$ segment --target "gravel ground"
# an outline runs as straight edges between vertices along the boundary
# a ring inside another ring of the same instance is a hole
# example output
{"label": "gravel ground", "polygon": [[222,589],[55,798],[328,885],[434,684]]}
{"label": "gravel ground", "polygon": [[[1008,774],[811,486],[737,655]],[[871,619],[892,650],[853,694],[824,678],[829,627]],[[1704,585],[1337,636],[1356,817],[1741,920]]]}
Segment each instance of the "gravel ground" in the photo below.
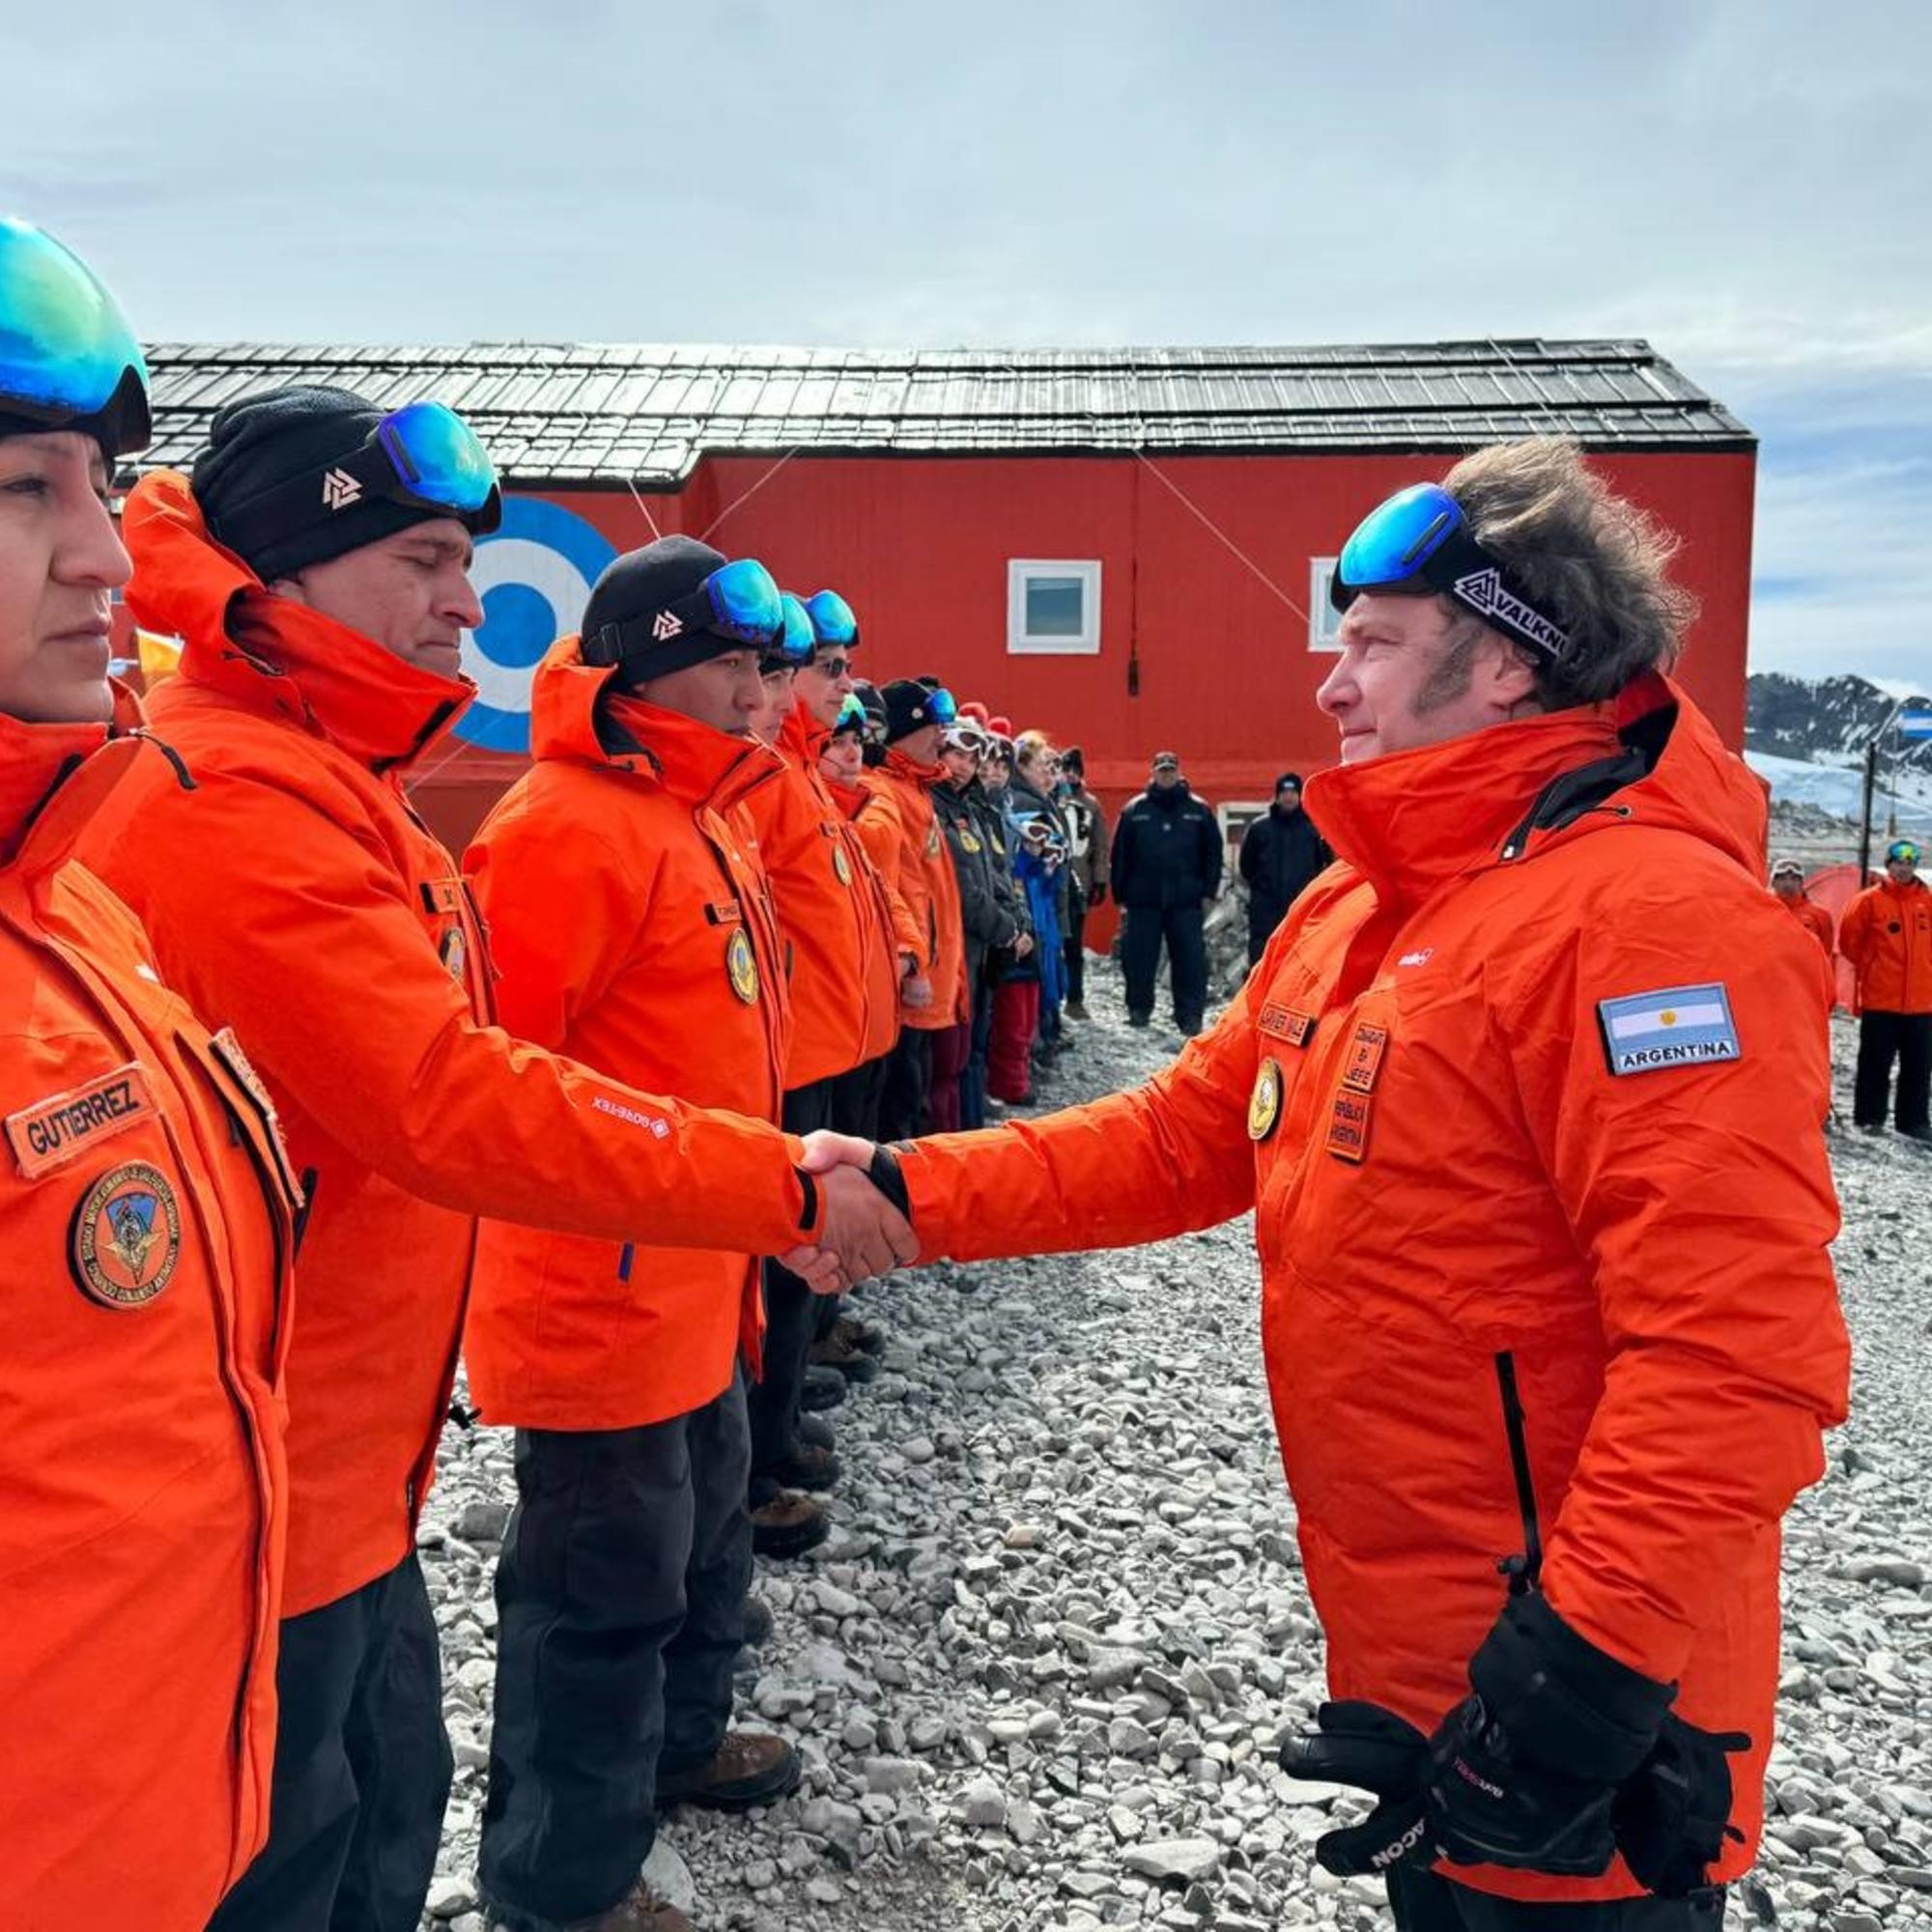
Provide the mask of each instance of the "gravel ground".
{"label": "gravel ground", "polygon": [[[1247,1222],[1124,1254],[913,1270],[865,1290],[864,1310],[892,1335],[884,1375],[836,1412],[844,1478],[833,1541],[800,1564],[762,1568],[757,1590],[777,1614],[774,1640],[741,1679],[741,1720],[784,1730],[808,1762],[802,1793],[752,1820],[676,1813],[660,1840],[665,1883],[703,1926],[779,1932],[1087,1932],[1104,1926],[1387,1928],[1378,1888],[1313,1868],[1310,1846],[1358,1797],[1292,1783],[1273,1767],[1276,1738],[1321,1697],[1320,1643],[1297,1564],[1261,1372],[1256,1264]],[[1831,1444],[1831,1474],[1797,1505],[1788,1529],[1785,1700],[1770,1836],[1729,1922],[1867,1932],[1932,1929],[1931,1541],[1921,1501],[1928,1457],[1927,1317],[1932,1301],[1932,1158],[1909,1144],[1833,1133],[1848,1227],[1837,1253],[1859,1359],[1855,1419]],[[472,1887],[493,1666],[490,1573],[511,1492],[507,1435],[452,1429],[422,1545],[445,1641],[446,1705],[459,1764],[429,1925],[484,1932]],[[1054,1105],[1132,1084],[1178,1049],[1172,1032],[1127,1030],[1112,968],[1090,972],[1090,1020],[1043,1092]]]}

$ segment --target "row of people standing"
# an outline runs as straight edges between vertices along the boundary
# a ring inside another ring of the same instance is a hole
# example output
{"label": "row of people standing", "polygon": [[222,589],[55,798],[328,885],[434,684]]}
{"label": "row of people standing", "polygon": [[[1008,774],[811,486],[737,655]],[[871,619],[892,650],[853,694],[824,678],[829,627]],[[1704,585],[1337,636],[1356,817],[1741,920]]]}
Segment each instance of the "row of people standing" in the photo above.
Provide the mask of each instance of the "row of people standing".
{"label": "row of people standing", "polygon": [[[742,700],[817,651],[764,570],[691,546],[618,565],[539,671],[536,763],[460,866],[411,810],[405,783],[474,695],[459,668],[461,633],[482,621],[469,564],[501,509],[489,457],[460,417],[429,401],[385,412],[341,389],[288,388],[229,405],[189,471],[152,470],[129,491],[118,533],[106,501],[116,464],[150,436],[145,363],[109,295],[71,251],[26,224],[0,222],[0,941],[12,989],[0,1081],[10,1160],[0,1208],[11,1293],[0,1347],[3,1696],[24,1747],[0,1768],[0,1918],[33,1932],[136,1913],[158,1931],[414,1927],[433,1870],[451,1775],[435,1617],[415,1547],[462,1346],[487,1420],[517,1426],[518,1496],[498,1578],[501,1671],[485,1823],[485,1891],[501,1925],[664,1932],[681,1923],[638,1878],[656,1799],[755,1803],[797,1780],[789,1747],[728,1733],[729,1671],[750,1614],[748,1378],[761,1362],[756,1256],[784,1257],[812,1292],[899,1260],[779,1123],[794,1076],[796,932],[781,924],[751,808],[785,761],[749,734]],[[178,669],[140,711],[108,676],[113,595],[122,588],[137,622],[183,639]],[[860,898],[858,845],[821,854]]]}

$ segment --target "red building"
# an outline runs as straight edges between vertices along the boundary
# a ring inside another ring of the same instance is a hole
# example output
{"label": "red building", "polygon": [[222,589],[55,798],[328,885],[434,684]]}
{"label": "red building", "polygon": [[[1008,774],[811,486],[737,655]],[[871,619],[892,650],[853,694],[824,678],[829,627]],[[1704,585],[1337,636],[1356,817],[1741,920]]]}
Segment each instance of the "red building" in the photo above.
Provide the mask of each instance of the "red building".
{"label": "red building", "polygon": [[461,411],[490,445],[510,493],[503,529],[477,554],[486,620],[466,653],[483,695],[459,742],[416,780],[418,805],[458,845],[521,762],[529,668],[554,635],[574,628],[596,572],[616,553],[675,529],[763,558],[788,588],[838,587],[860,613],[867,676],[936,673],[962,696],[1085,748],[1094,787],[1114,806],[1143,784],[1153,750],[1179,751],[1197,790],[1222,807],[1265,801],[1277,771],[1330,763],[1335,734],[1312,703],[1333,640],[1325,571],[1354,521],[1394,487],[1441,473],[1469,447],[1527,434],[1566,433],[1683,540],[1678,571],[1702,603],[1684,679],[1731,742],[1742,743],[1755,441],[1745,426],[1641,342],[1513,341],[1372,348],[916,353],[591,346],[482,346],[451,350],[158,346],[152,355],[158,438],[145,462],[186,465],[223,402],[298,381],[338,383],[385,405],[434,395]]}

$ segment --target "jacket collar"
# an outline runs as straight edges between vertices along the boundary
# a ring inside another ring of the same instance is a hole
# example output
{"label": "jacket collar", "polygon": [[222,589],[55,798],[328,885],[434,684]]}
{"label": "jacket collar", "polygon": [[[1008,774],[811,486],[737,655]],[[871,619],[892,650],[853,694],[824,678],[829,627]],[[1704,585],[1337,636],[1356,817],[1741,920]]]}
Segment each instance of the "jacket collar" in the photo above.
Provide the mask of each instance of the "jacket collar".
{"label": "jacket collar", "polygon": [[142,722],[137,700],[127,687],[115,682],[113,721],[81,724],[30,724],[0,713],[0,867],[10,867],[24,856],[34,870],[50,869],[69,854],[86,822],[140,749],[136,733]]}
{"label": "jacket collar", "polygon": [[816,773],[819,753],[832,735],[831,728],[819,724],[800,698],[782,722],[778,737],[777,750],[806,771]]}
{"label": "jacket collar", "polygon": [[554,642],[538,668],[531,686],[531,753],[538,760],[571,758],[626,771],[689,805],[725,809],[783,769],[778,754],[755,740],[734,736],[621,692],[615,684],[616,667],[588,667],[582,661],[581,639],[573,635]]}
{"label": "jacket collar", "polygon": [[884,762],[877,769],[895,778],[928,787],[942,780],[946,774],[943,765],[923,763],[911,757],[896,745],[887,747]]}
{"label": "jacket collar", "polygon": [[1371,881],[1383,904],[1417,904],[1456,879],[1625,821],[1670,827],[1699,837],[1755,873],[1767,821],[1764,786],[1723,744],[1678,686],[1658,673],[1644,673],[1612,701],[1528,718],[1435,745],[1315,774],[1304,790],[1304,806],[1336,854]]}
{"label": "jacket collar", "polygon": [[[476,694],[469,678],[446,679],[403,663],[368,638],[304,606],[271,593],[241,558],[213,540],[185,475],[161,469],[139,480],[127,497],[122,529],[135,567],[127,601],[139,624],[184,639],[177,677],[185,689],[205,689],[251,711],[277,718],[327,741],[375,771],[408,766],[449,729]],[[157,713],[168,708],[165,686]]]}

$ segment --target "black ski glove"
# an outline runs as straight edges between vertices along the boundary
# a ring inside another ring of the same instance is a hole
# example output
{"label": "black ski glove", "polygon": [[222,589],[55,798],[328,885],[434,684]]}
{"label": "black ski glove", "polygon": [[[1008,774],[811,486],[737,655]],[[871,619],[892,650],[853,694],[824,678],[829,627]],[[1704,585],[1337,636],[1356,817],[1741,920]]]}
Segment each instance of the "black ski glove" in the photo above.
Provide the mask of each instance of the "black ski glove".
{"label": "black ski glove", "polygon": [[1744,1835],[1729,1825],[1733,1789],[1726,1754],[1748,1749],[1751,1741],[1745,1733],[1707,1733],[1666,1713],[1651,1751],[1635,1774],[1619,1788],[1611,1813],[1616,1845],[1633,1874],[1651,1893],[1678,1899],[1709,1884],[1708,1870],[1719,1860],[1727,1838],[1742,1843]]}
{"label": "black ski glove", "polygon": [[[1327,1867],[1338,1872],[1381,1871],[1396,1862],[1491,1863],[1561,1875],[1596,1875],[1606,1868],[1617,1848],[1610,1818],[1617,1787],[1648,1758],[1675,1689],[1632,1670],[1571,1630],[1537,1592],[1527,1591],[1512,1599],[1469,1664],[1473,1694],[1451,1712],[1422,1747],[1427,1756],[1409,1795],[1387,1792],[1360,1772],[1387,1776],[1414,1728],[1376,1706],[1324,1707],[1316,1738],[1293,1740],[1282,1754],[1290,1774],[1363,1784],[1383,1800],[1363,1825],[1344,1833],[1336,1855],[1358,1862]],[[1332,1740],[1324,1740],[1329,1710],[1349,1712]]]}
{"label": "black ski glove", "polygon": [[1289,1738],[1281,1747],[1279,1761],[1290,1776],[1358,1786],[1375,1794],[1380,1801],[1363,1823],[1323,1834],[1314,1847],[1317,1860],[1327,1870],[1343,1877],[1382,1872],[1420,1848],[1428,1833],[1424,1790],[1430,1763],[1430,1743],[1418,1729],[1385,1708],[1364,1701],[1324,1702],[1317,1713],[1317,1730]]}

